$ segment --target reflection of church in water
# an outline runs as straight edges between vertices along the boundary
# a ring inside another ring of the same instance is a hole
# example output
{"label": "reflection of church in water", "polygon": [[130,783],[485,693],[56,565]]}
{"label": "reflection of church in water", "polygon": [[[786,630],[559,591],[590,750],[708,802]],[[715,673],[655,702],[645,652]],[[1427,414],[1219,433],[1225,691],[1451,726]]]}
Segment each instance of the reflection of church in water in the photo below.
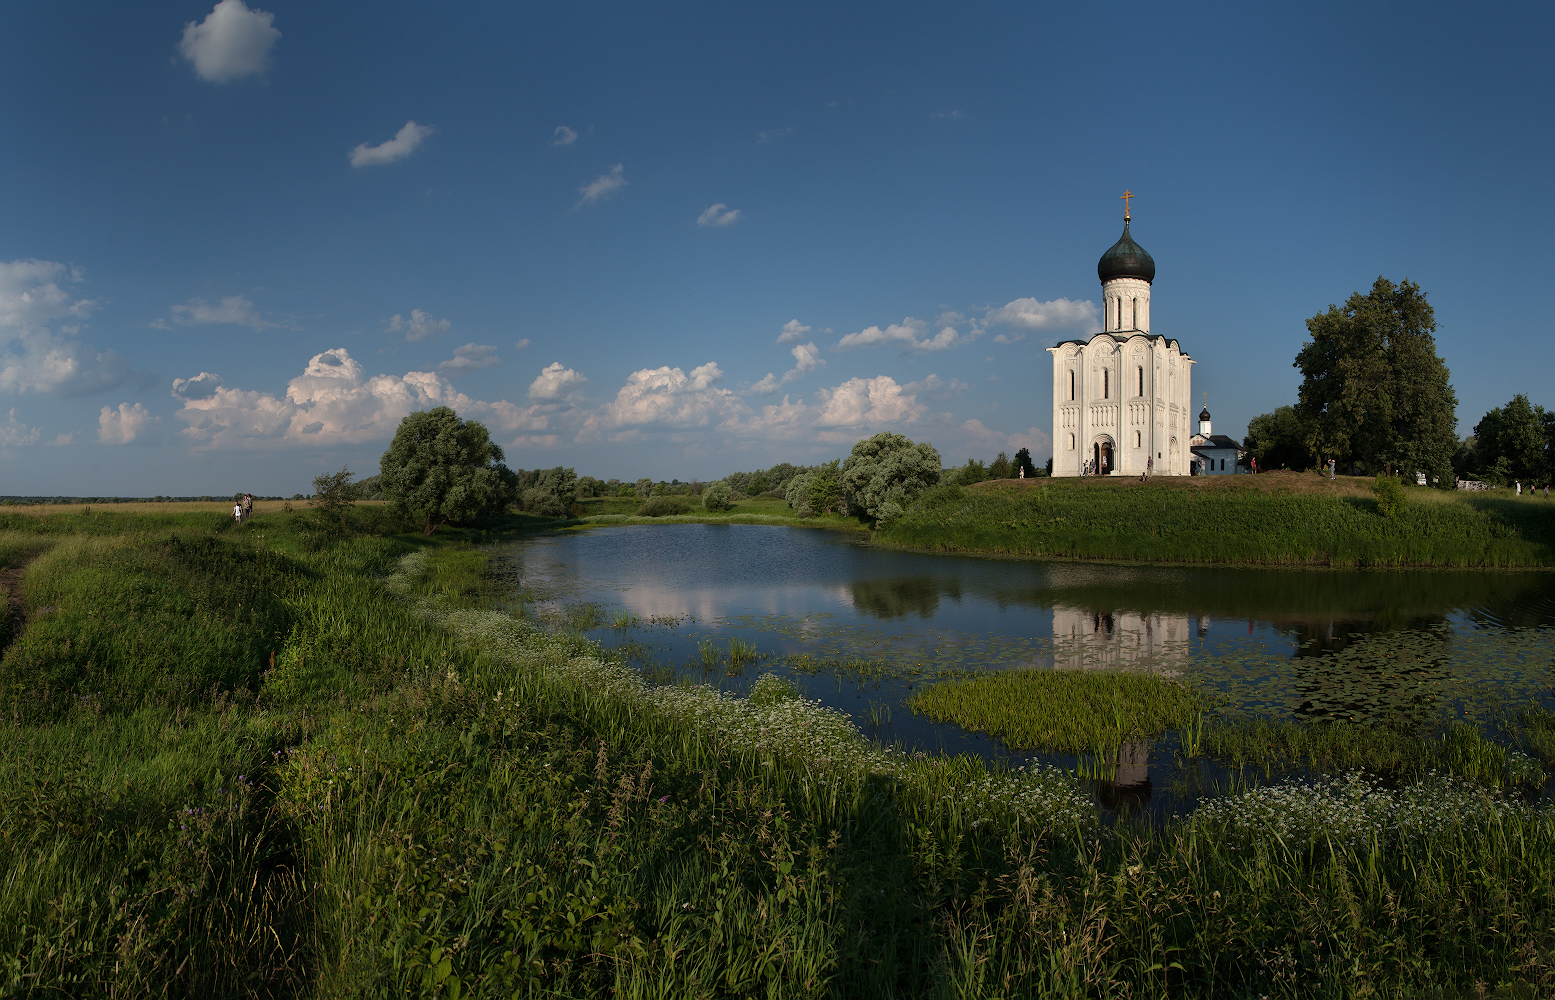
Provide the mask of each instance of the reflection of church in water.
{"label": "reflection of church in water", "polygon": [[1087,609],[1054,605],[1053,610],[1053,666],[1058,669],[1137,669],[1177,676],[1187,668],[1189,660],[1189,641],[1194,626],[1190,617],[1122,611],[1099,612]]}
{"label": "reflection of church in water", "polygon": [[1103,291],[1104,329],[1086,340],[1066,341],[1048,349],[1053,354],[1053,476],[1108,475],[1139,475],[1148,469],[1162,475],[1188,475],[1194,457],[1190,451],[1191,360],[1175,340],[1151,333],[1150,294],[1155,272],[1154,260],[1130,236],[1126,191],[1123,235],[1101,258],[1097,268]]}

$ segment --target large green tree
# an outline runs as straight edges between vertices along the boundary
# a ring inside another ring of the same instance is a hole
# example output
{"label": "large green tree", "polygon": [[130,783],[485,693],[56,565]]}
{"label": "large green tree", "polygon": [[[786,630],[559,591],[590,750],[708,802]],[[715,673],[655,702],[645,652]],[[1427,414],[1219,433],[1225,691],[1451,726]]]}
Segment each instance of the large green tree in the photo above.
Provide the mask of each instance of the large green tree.
{"label": "large green tree", "polygon": [[1498,481],[1519,480],[1526,483],[1546,481],[1550,471],[1552,434],[1555,430],[1555,415],[1530,402],[1526,395],[1518,394],[1503,407],[1493,408],[1475,425],[1469,448],[1471,468],[1464,470]]}
{"label": "large green tree", "polygon": [[411,414],[402,421],[391,444],[380,460],[380,474],[384,494],[393,508],[422,526],[429,536],[443,523],[459,524],[502,511],[513,498],[517,477],[503,463],[504,456],[501,448],[490,440],[488,429],[478,422],[462,420],[450,407],[439,407]]}
{"label": "large green tree", "polygon": [[1452,483],[1451,461],[1456,447],[1456,400],[1445,364],[1436,352],[1434,312],[1418,285],[1405,279],[1399,286],[1379,276],[1369,294],[1354,293],[1342,308],[1334,306],[1306,321],[1312,340],[1303,346],[1294,363],[1303,376],[1296,413],[1309,427],[1308,445],[1319,460],[1336,459],[1342,467],[1358,467],[1366,472],[1423,471],[1440,485]]}
{"label": "large green tree", "polygon": [[927,442],[915,443],[901,434],[883,432],[855,444],[850,455],[841,465],[842,488],[850,509],[883,525],[901,515],[910,503],[929,487],[938,483],[941,472],[941,458],[936,449]]}
{"label": "large green tree", "polygon": [[1280,406],[1274,412],[1256,416],[1249,421],[1244,444],[1251,456],[1256,458],[1261,469],[1282,469],[1301,470],[1316,464],[1308,447],[1308,429],[1292,406]]}

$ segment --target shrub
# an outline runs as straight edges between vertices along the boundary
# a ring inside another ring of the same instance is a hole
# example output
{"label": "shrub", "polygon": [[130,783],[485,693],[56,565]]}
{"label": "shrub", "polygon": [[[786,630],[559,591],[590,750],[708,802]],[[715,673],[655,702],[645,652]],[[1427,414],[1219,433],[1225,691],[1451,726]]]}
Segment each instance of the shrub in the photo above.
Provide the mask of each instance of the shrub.
{"label": "shrub", "polygon": [[1397,477],[1378,475],[1372,484],[1371,488],[1377,500],[1378,511],[1382,516],[1393,519],[1402,513],[1407,503],[1407,497],[1400,481]]}
{"label": "shrub", "polygon": [[676,497],[661,496],[651,498],[639,507],[636,515],[647,517],[657,517],[689,514],[691,510],[690,504],[682,498]]}
{"label": "shrub", "polygon": [[566,506],[554,493],[542,488],[532,488],[525,491],[522,497],[522,509],[528,513],[545,517],[565,517],[568,513]]}
{"label": "shrub", "polygon": [[850,455],[841,465],[842,486],[850,508],[882,526],[900,516],[913,501],[929,487],[938,483],[941,471],[941,459],[936,449],[929,443],[915,443],[903,435],[883,432],[855,444]]}
{"label": "shrub", "polygon": [[712,512],[719,512],[728,510],[732,508],[732,490],[727,482],[720,481],[709,485],[704,491],[702,497],[702,504],[705,510]]}

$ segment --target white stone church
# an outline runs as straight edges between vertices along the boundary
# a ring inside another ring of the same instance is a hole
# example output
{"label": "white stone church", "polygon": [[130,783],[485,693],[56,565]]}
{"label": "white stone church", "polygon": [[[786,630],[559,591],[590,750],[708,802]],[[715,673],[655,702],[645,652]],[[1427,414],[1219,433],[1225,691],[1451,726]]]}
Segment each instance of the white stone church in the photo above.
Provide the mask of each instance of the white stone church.
{"label": "white stone church", "polygon": [[1066,341],[1048,349],[1053,357],[1053,476],[1108,475],[1138,475],[1147,469],[1159,475],[1188,475],[1195,457],[1190,450],[1191,359],[1174,339],[1151,333],[1150,293],[1156,267],[1150,255],[1131,239],[1127,209],[1123,235],[1098,261],[1105,316],[1103,331],[1085,340]]}

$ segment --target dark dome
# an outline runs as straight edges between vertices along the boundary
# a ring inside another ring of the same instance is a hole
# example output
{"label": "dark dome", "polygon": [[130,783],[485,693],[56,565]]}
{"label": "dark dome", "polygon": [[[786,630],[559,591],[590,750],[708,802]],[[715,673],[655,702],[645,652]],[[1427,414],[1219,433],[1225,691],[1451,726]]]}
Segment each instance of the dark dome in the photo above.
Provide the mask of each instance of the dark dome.
{"label": "dark dome", "polygon": [[1131,238],[1127,220],[1122,236],[1111,248],[1102,255],[1098,264],[1099,279],[1104,283],[1114,278],[1125,277],[1139,278],[1152,283],[1155,275],[1155,264],[1150,255]]}
{"label": "dark dome", "polygon": [[1206,405],[1201,411],[1199,418],[1200,421],[1208,421],[1212,419]]}

